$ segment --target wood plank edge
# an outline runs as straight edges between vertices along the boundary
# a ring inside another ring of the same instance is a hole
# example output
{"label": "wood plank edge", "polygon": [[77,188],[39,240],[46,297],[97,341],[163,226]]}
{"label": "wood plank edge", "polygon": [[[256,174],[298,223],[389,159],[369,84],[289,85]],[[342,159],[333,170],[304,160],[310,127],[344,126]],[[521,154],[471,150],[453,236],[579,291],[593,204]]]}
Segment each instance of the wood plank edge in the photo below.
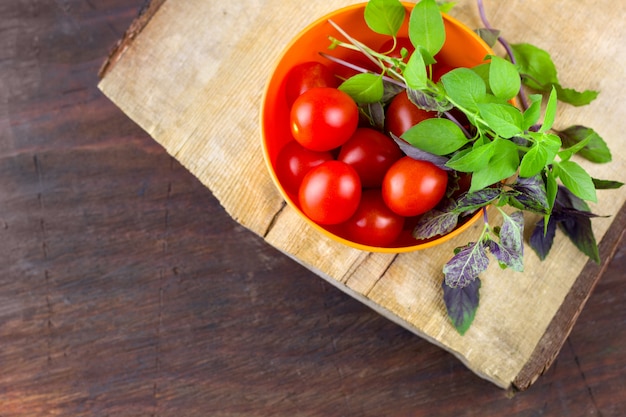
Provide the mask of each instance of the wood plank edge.
{"label": "wood plank edge", "polygon": [[522,391],[527,389],[544,373],[548,370],[557,356],[574,326],[578,317],[591,294],[618,249],[620,242],[624,239],[626,223],[626,203],[620,210],[599,245],[599,250],[602,261],[599,265],[590,260],[588,261],[565,298],[562,304],[535,348],[528,361],[511,384],[513,390]]}
{"label": "wood plank edge", "polygon": [[132,43],[145,27],[161,6],[166,0],[145,0],[138,12],[137,16],[126,31],[121,39],[116,42],[98,71],[98,75],[99,79],[104,78],[108,72],[109,72]]}

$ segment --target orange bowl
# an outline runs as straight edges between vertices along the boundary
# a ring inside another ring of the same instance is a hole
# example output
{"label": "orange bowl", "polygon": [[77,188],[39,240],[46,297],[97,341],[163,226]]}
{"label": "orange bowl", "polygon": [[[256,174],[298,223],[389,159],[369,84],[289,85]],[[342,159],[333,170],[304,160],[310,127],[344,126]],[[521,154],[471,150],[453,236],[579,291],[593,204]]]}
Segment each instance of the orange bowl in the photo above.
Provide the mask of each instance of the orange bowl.
{"label": "orange bowl", "polygon": [[[426,240],[416,240],[412,235],[412,222],[408,221],[400,237],[391,245],[384,247],[369,246],[354,242],[341,236],[340,228],[336,226],[319,225],[307,217],[300,209],[297,196],[287,191],[281,184],[276,174],[275,166],[278,154],[289,141],[293,140],[289,126],[289,111],[285,91],[285,78],[290,69],[298,64],[309,61],[317,61],[323,63],[336,73],[345,73],[345,69],[321,56],[319,52],[324,52],[345,60],[354,60],[355,52],[340,47],[328,52],[329,36],[343,38],[328,21],[330,19],[354,38],[376,50],[391,38],[373,32],[364,21],[365,2],[337,10],[316,20],[297,35],[284,50],[274,68],[268,81],[262,98],[261,119],[262,142],[265,161],[273,181],[284,198],[310,225],[329,238],[355,248],[367,251],[393,253],[409,252],[436,246],[458,235],[468,228],[482,216],[480,212],[463,220],[451,233]],[[494,53],[472,30],[447,14],[443,14],[446,36],[445,44],[436,57],[438,61],[449,67],[472,67],[484,62],[485,56]],[[408,12],[398,37],[408,37],[408,15],[414,3],[403,3]]]}

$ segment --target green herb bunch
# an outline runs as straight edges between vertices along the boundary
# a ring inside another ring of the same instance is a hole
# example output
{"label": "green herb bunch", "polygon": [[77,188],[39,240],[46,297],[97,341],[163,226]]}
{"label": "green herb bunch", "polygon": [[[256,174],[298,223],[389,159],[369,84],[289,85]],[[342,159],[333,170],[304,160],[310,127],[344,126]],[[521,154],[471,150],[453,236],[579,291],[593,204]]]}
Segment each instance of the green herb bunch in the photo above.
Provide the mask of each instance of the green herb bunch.
{"label": "green herb bunch", "polygon": [[[373,73],[327,54],[321,54],[329,59],[357,70],[358,74],[345,80],[339,88],[352,96],[373,125],[380,128],[384,127],[384,108],[395,94],[405,88],[411,101],[421,109],[438,112],[440,117],[425,120],[394,139],[406,154],[414,158],[430,161],[457,176],[461,173],[471,174],[471,187],[457,198],[446,198],[438,207],[422,216],[413,233],[416,239],[426,239],[451,232],[467,215],[483,210],[484,226],[479,239],[456,249],[452,257],[443,267],[443,296],[448,315],[459,333],[464,334],[472,323],[479,303],[480,275],[489,265],[491,254],[502,268],[523,272],[524,240],[524,210],[541,215],[528,244],[544,260],[551,248],[557,227],[561,229],[581,251],[599,263],[598,247],[591,227],[591,218],[595,217],[586,202],[597,202],[596,189],[619,188],[623,183],[593,178],[571,157],[575,154],[597,163],[610,162],[611,154],[605,142],[593,129],[578,124],[560,131],[553,129],[558,100],[577,106],[589,104],[599,93],[589,90],[581,92],[560,86],[555,66],[547,52],[530,44],[508,44],[486,19],[482,1],[478,0],[478,7],[485,27],[476,31],[488,43],[500,42],[507,52],[507,57],[486,56],[484,63],[473,68],[456,68],[443,75],[437,83],[432,80],[431,71],[446,38],[442,14],[452,7],[450,3],[439,4],[434,0],[420,0],[410,12],[408,34],[415,51],[411,54],[403,48],[399,59],[369,48],[331,22],[346,40],[331,39],[331,49],[341,47],[358,50],[379,66],[380,72]],[[368,0],[364,14],[365,22],[374,32],[396,38],[407,12],[399,0]],[[486,206],[494,206],[504,219],[499,227],[490,225]],[[512,206],[516,210],[502,210],[505,205]]]}

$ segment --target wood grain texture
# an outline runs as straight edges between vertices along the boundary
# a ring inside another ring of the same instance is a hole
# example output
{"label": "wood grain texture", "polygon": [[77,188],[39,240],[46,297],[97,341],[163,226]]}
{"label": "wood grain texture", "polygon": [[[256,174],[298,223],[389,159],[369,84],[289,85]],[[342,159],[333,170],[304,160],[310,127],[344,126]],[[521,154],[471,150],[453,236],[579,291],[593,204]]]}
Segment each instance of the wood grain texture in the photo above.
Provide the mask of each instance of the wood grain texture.
{"label": "wood grain texture", "polygon": [[[333,5],[301,2],[295,16],[279,2],[267,1],[259,9],[251,2],[228,6],[200,2],[165,2],[119,62],[99,84],[102,91],[210,189],[234,219],[334,285],[404,327],[455,354],[474,372],[502,387],[509,387],[516,379],[519,387],[527,387],[534,378],[519,376],[530,369],[526,364],[541,351],[547,354],[538,362],[549,363],[555,352],[544,349],[545,344],[562,345],[564,333],[545,333],[565,301],[576,304],[564,307],[572,314],[580,309],[585,299],[568,297],[574,287],[592,288],[597,276],[584,275],[585,284],[576,282],[587,261],[567,239],[559,235],[548,262],[541,262],[532,252],[525,259],[525,273],[516,275],[493,266],[482,276],[481,305],[471,330],[461,338],[448,322],[440,293],[441,268],[456,247],[479,236],[480,225],[475,226],[458,238],[433,249],[397,256],[360,252],[321,236],[282,201],[265,170],[259,139],[258,115],[262,89],[282,46],[315,16],[321,16],[330,9],[355,2],[337,1]],[[616,57],[605,45],[616,44],[621,34],[619,21],[612,20],[603,24],[616,30],[598,31],[598,25],[576,26],[581,10],[562,10],[553,4],[537,1],[514,7],[512,2],[488,3],[488,8],[505,28],[512,41],[527,41],[557,52],[553,56],[565,74],[574,74],[563,80],[579,84],[588,79],[591,68],[578,65],[573,59],[592,59],[591,48],[571,54],[574,38],[593,46],[593,63],[604,62],[606,69]],[[619,147],[619,129],[607,122],[609,112],[596,110],[616,108],[625,88],[617,79],[599,76],[584,84],[604,91],[594,110],[581,111],[561,106],[562,123],[573,123],[573,114],[603,128],[601,133],[613,148]],[[618,154],[611,165],[588,166],[594,176],[626,181],[626,161]],[[604,214],[616,215],[626,200],[625,192],[601,194],[599,204]],[[562,30],[548,41],[544,39],[550,31],[539,21],[528,22],[525,17],[535,15],[554,16]],[[455,11],[455,16],[474,28],[480,25],[471,2],[465,1]],[[590,2],[583,4],[587,21],[605,21],[605,10]],[[601,238],[611,225],[611,218],[594,221],[595,234]],[[499,225],[497,212],[492,223]],[[567,331],[574,322],[568,318]]]}
{"label": "wood grain texture", "polygon": [[[588,416],[621,417],[626,406],[626,306],[623,302],[626,253],[623,236],[573,329],[551,367],[526,392],[508,393],[477,377],[449,353],[405,330],[338,290],[230,218],[213,193],[97,90],[97,73],[107,55],[142,8],[143,0],[62,1],[10,0],[0,4],[0,180],[0,415],[4,417],[59,416],[382,416]],[[371,257],[372,268],[383,267]]]}

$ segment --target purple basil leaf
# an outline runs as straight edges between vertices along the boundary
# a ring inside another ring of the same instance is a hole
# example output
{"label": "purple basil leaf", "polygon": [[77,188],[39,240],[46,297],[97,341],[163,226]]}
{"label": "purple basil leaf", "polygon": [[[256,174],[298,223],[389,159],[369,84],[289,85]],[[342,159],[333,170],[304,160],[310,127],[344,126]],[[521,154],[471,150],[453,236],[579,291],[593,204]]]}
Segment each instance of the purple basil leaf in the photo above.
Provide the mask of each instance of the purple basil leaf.
{"label": "purple basil leaf", "polygon": [[390,135],[398,145],[403,152],[408,156],[414,159],[419,160],[427,161],[432,163],[443,170],[449,171],[452,170],[445,165],[449,159],[445,157],[436,155],[419,149],[413,146],[402,139],[391,133]]}
{"label": "purple basil leaf", "polygon": [[509,197],[509,204],[515,207],[523,210],[527,210],[542,214],[548,214],[550,211],[545,184],[540,174],[527,178],[519,177],[511,187],[517,192]]}
{"label": "purple basil leaf", "polygon": [[459,214],[454,211],[447,211],[436,209],[432,209],[424,214],[419,220],[413,232],[413,236],[417,239],[427,239],[435,236],[447,234],[453,230],[458,223]]}
{"label": "purple basil leaf", "polygon": [[480,273],[487,269],[489,262],[485,249],[485,243],[481,241],[470,243],[462,248],[444,265],[443,270],[445,277],[445,281],[446,285],[453,288],[464,287],[468,285],[477,278]]}
{"label": "purple basil leaf", "polygon": [[382,103],[387,103],[391,101],[394,97],[404,89],[404,87],[398,85],[398,84],[390,82],[383,78],[383,85],[384,89],[383,96],[381,100]]}
{"label": "purple basil leaf", "polygon": [[543,218],[537,222],[529,240],[529,244],[541,260],[545,260],[552,246],[556,232],[557,220],[551,216],[548,222],[547,229],[545,229],[545,219]]}
{"label": "purple basil leaf", "polygon": [[476,311],[479,305],[479,291],[481,283],[479,278],[475,278],[473,281],[463,288],[454,288],[447,286],[444,280],[442,285],[443,291],[443,299],[446,306],[447,313],[456,330],[462,335],[468,330],[474,319]]}
{"label": "purple basil leaf", "polygon": [[[523,256],[524,245],[523,241],[524,223],[523,211],[515,211],[509,215],[503,214],[503,223],[500,232],[500,242],[502,246],[513,252],[518,254],[521,260]],[[523,265],[521,270],[523,269]],[[515,268],[511,268],[516,270]]]}
{"label": "purple basil leaf", "polygon": [[502,195],[502,188],[486,188],[473,192],[464,194],[458,199],[456,211],[461,212],[473,211],[477,209],[485,206],[493,202]]}
{"label": "purple basil leaf", "polygon": [[369,103],[363,104],[359,106],[362,113],[368,118],[370,123],[373,127],[381,130],[384,128],[385,118],[385,112],[383,106],[379,101],[374,103]]}
{"label": "purple basil leaf", "polygon": [[590,208],[586,202],[572,193],[569,189],[563,186],[559,185],[556,197],[555,205],[557,211],[560,208],[574,209],[578,211],[590,212]]}
{"label": "purple basil leaf", "polygon": [[440,101],[436,98],[429,95],[423,92],[418,90],[414,90],[409,88],[407,91],[407,96],[411,102],[421,109],[428,111],[443,112],[451,110],[453,106],[449,102],[445,101]]}
{"label": "purple basil leaf", "polygon": [[488,245],[490,251],[498,261],[501,267],[507,267],[519,272],[523,272],[523,255],[524,250],[523,239],[524,220],[522,211],[516,211],[509,216],[504,214],[504,221],[499,233],[500,239],[500,244],[490,239]]}
{"label": "purple basil leaf", "polygon": [[587,211],[582,211],[572,208],[559,208],[555,211],[558,213],[558,218],[580,217],[592,218],[599,217],[611,217],[606,215],[600,215]]}
{"label": "purple basil leaf", "polygon": [[588,217],[578,216],[573,216],[559,222],[559,225],[563,231],[570,239],[578,249],[594,261],[599,264],[600,262],[599,252],[595,237],[592,228],[591,221]]}

